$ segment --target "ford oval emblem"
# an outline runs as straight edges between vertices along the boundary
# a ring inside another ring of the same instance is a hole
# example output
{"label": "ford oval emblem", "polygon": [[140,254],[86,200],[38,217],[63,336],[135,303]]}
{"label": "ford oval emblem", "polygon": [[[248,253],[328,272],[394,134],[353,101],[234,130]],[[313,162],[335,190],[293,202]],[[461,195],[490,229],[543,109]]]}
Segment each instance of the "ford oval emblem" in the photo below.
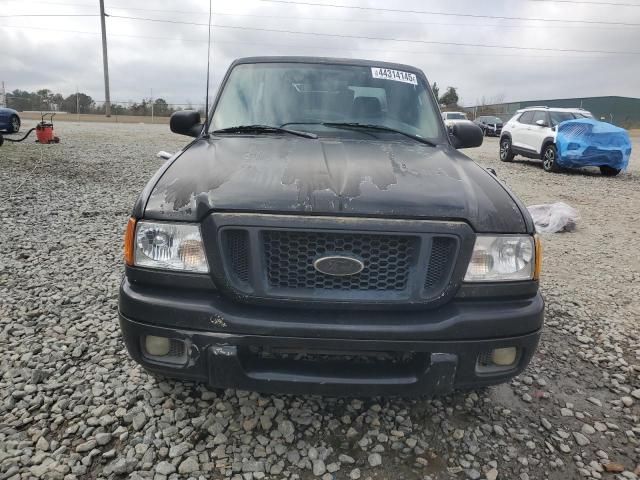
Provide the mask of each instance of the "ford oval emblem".
{"label": "ford oval emblem", "polygon": [[364,263],[360,260],[354,257],[338,255],[330,255],[318,258],[313,263],[314,268],[319,272],[327,275],[338,276],[348,276],[360,273],[364,268]]}

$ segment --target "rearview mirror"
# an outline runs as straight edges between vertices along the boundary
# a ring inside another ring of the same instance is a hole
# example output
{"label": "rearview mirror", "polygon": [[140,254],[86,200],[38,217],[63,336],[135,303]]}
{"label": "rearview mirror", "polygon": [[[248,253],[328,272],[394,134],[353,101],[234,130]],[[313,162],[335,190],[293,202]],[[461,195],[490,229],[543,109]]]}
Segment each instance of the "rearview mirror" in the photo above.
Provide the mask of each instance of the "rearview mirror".
{"label": "rearview mirror", "polygon": [[470,122],[461,122],[455,123],[449,128],[451,141],[455,149],[473,148],[481,146],[483,142],[484,136],[481,128],[475,124],[469,121]]}
{"label": "rearview mirror", "polygon": [[545,127],[547,126],[547,122],[544,120],[540,119],[535,122],[536,124],[537,125],[541,127]]}
{"label": "rearview mirror", "polygon": [[182,111],[178,111],[172,114],[170,118],[170,130],[174,133],[195,137],[199,136],[202,130],[203,126],[201,122],[200,114],[198,111],[190,110],[184,110]]}

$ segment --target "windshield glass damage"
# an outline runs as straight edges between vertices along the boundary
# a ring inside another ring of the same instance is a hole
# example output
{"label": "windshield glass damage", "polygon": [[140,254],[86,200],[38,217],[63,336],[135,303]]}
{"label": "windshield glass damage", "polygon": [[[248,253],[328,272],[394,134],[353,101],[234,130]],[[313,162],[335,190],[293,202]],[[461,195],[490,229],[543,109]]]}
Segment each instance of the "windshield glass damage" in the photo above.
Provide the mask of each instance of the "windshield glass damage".
{"label": "windshield glass damage", "polygon": [[211,132],[247,125],[257,125],[277,127],[287,126],[299,131],[312,131],[319,135],[335,134],[339,130],[341,135],[364,135],[361,131],[338,129],[335,124],[353,124],[374,125],[387,128],[378,130],[380,134],[402,133],[404,138],[417,137],[436,143],[443,141],[438,112],[432,100],[428,85],[414,73],[369,66],[289,63],[238,64],[232,71],[225,85],[211,122]]}

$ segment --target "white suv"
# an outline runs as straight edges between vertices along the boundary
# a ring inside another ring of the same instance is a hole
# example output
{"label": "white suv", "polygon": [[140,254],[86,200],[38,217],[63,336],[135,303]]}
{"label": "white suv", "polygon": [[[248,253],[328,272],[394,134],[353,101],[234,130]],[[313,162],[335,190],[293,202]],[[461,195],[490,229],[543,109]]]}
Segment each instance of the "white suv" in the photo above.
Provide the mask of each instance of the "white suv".
{"label": "white suv", "polygon": [[454,123],[462,121],[469,121],[465,113],[463,112],[442,112],[442,117],[447,127],[451,127]]}
{"label": "white suv", "polygon": [[503,127],[500,139],[500,160],[510,163],[517,154],[530,158],[542,159],[544,171],[555,172],[560,170],[557,161],[557,153],[555,144],[556,126],[561,122],[578,118],[592,118],[592,114],[584,109],[576,108],[528,107],[517,112]]}

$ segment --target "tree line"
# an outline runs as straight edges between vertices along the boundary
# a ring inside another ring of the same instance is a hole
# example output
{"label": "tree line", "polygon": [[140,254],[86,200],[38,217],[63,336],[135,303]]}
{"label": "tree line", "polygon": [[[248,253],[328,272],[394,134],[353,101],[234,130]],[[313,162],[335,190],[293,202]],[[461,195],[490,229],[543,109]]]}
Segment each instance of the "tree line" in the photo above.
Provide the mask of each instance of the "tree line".
{"label": "tree line", "polygon": [[[55,93],[48,89],[43,89],[32,92],[17,89],[7,95],[7,106],[18,111],[58,111],[71,113],[92,114],[105,114],[105,109],[103,101],[98,103],[90,96],[84,93],[74,93],[65,97],[59,93]],[[161,116],[170,116],[174,111],[184,109],[170,105],[162,98],[153,99],[144,97],[140,102],[126,102],[112,103],[110,112],[114,115],[151,115],[152,107],[154,115]],[[455,87],[448,87],[441,96],[438,84],[434,82],[432,89],[439,104],[449,108],[457,106],[459,98]],[[190,110],[195,107],[187,104],[184,108]]]}
{"label": "tree line", "polygon": [[[32,92],[17,89],[6,95],[7,107],[20,111],[58,111],[71,113],[92,114],[104,114],[106,109],[103,102],[98,103],[90,96],[84,93],[74,93],[65,97],[59,93],[55,93],[48,89],[43,89]],[[139,102],[128,102],[112,103],[111,108],[112,115],[151,115],[153,105],[153,114],[159,116],[170,116],[174,111],[183,109],[169,105],[163,98],[144,98]],[[193,109],[192,105],[186,105],[184,109]]]}

